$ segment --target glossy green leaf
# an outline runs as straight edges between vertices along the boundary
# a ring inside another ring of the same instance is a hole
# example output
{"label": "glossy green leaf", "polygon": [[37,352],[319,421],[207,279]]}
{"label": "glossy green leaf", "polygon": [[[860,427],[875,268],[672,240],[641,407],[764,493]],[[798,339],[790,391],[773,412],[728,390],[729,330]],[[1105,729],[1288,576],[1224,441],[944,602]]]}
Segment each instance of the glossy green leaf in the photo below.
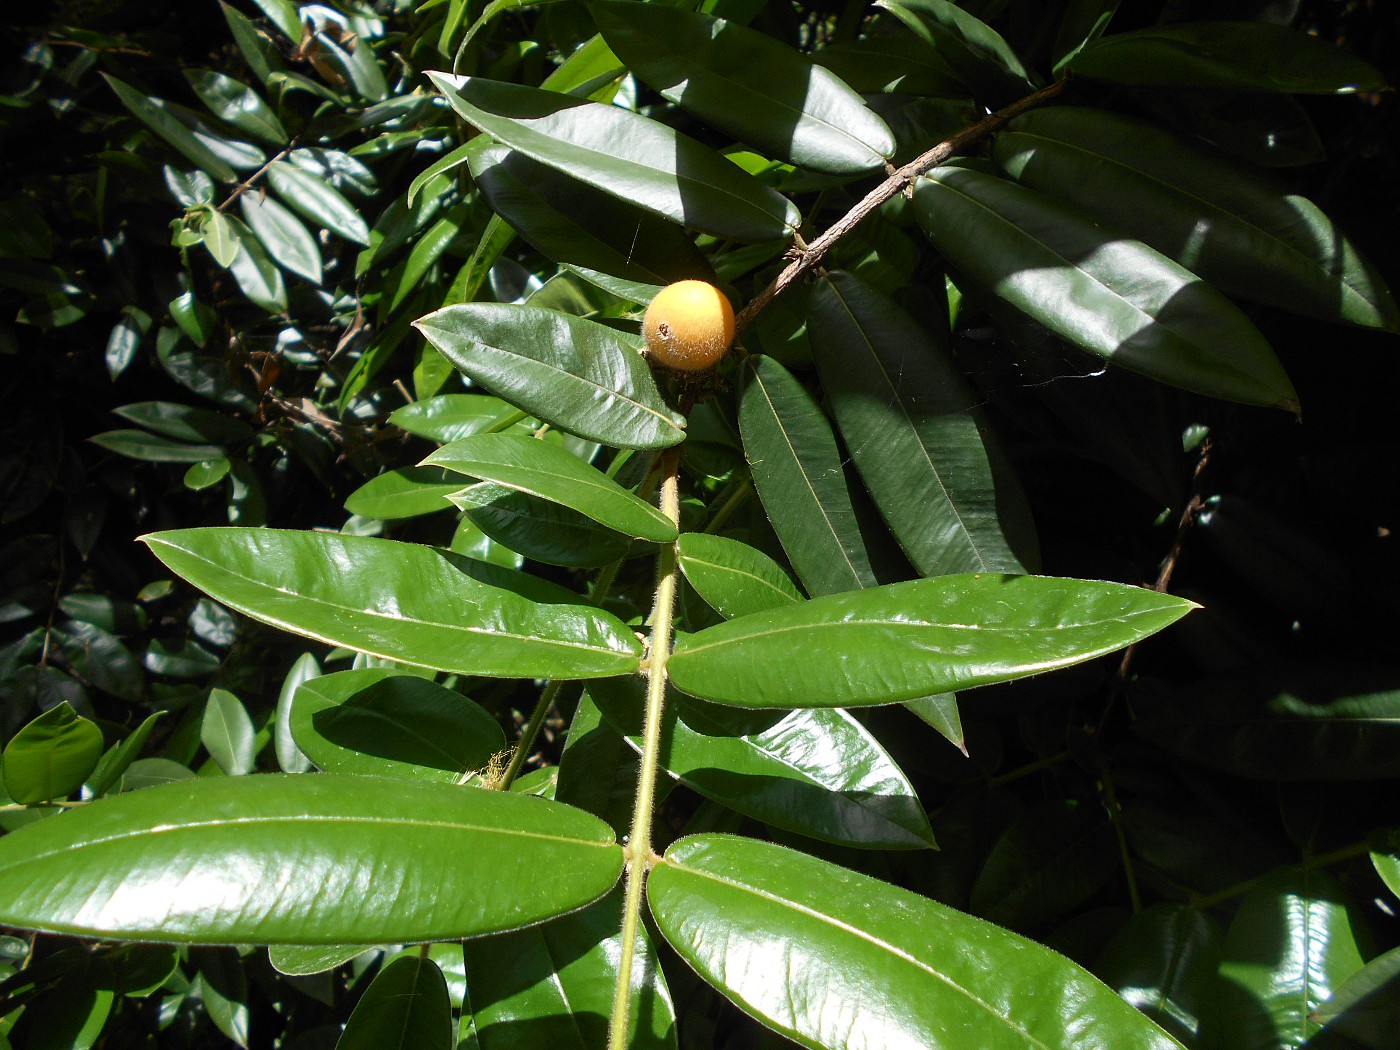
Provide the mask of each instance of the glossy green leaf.
{"label": "glossy green leaf", "polygon": [[390,422],[411,434],[443,445],[491,428],[502,419],[515,413],[515,409],[499,398],[481,394],[446,394],[423,399],[397,409],[388,417]]}
{"label": "glossy green leaf", "polygon": [[562,447],[536,439],[508,434],[479,434],[453,442],[430,455],[423,463],[521,491],[569,507],[624,535],[656,542],[674,542],[677,528],[666,515]]}
{"label": "glossy green leaf", "polygon": [[640,343],[596,322],[537,307],[477,303],[446,307],[415,322],[415,326],[458,369],[519,408],[570,433],[616,447],[659,448],[679,443],[684,437],[684,419],[667,405],[640,353]]}
{"label": "glossy green leaf", "polygon": [[274,192],[293,209],[319,226],[329,230],[350,241],[366,245],[370,244],[369,229],[353,205],[323,179],[301,167],[286,161],[276,161],[268,168],[267,179]]}
{"label": "glossy green leaf", "polygon": [[235,227],[225,215],[218,211],[210,209],[202,212],[200,216],[199,236],[203,244],[218,265],[225,268],[231,267],[239,253],[240,245]]}
{"label": "glossy green leaf", "polygon": [[[965,381],[949,350],[896,304],[851,274],[836,272],[825,276],[814,288],[808,320],[812,349],[845,442],[872,498],[912,564],[925,576],[971,571],[1022,572],[1035,567],[1035,529],[1025,497],[978,406],[981,399]],[[1026,565],[1016,555],[1017,543],[1029,552]]]}
{"label": "glossy green leaf", "polygon": [[304,28],[300,18],[296,4],[291,0],[252,0],[274,26],[278,28],[293,45],[298,45],[302,39]]}
{"label": "glossy green leaf", "polygon": [[1209,995],[1219,961],[1223,933],[1209,915],[1189,906],[1162,903],[1153,905],[1133,916],[1106,946],[1093,971],[1126,1000],[1187,1046],[1195,1046],[1201,1020],[1210,1008]]}
{"label": "glossy green leaf", "polygon": [[300,687],[293,702],[290,725],[298,747],[321,769],[335,773],[402,777],[460,784],[487,765],[494,754],[506,749],[505,735],[495,720],[474,702],[452,690],[416,676],[396,674],[386,668],[364,668],[314,678]]}
{"label": "glossy green leaf", "polygon": [[346,499],[344,506],[351,514],[383,520],[394,520],[414,517],[449,509],[451,505],[446,497],[462,487],[461,479],[444,470],[428,467],[411,467],[387,471],[362,485]]}
{"label": "glossy green leaf", "polygon": [[727,619],[800,602],[803,597],[784,570],[767,555],[737,540],[700,533],[684,533],[677,544],[678,563],[691,585],[706,602]]}
{"label": "glossy green leaf", "polygon": [[249,68],[261,83],[266,84],[273,72],[285,70],[285,64],[277,47],[268,36],[260,31],[247,16],[221,0],[220,6],[233,38]]}
{"label": "glossy green leaf", "polygon": [[120,429],[95,435],[88,440],[100,447],[127,457],[150,462],[181,463],[201,462],[220,457],[224,451],[221,447],[207,444],[193,445],[141,430]]}
{"label": "glossy green leaf", "polygon": [[127,736],[104,755],[87,780],[87,787],[93,797],[100,797],[117,785],[128,768],[138,759],[157,723],[166,713],[158,711],[148,717]]}
{"label": "glossy green leaf", "polygon": [[1244,776],[1269,780],[1377,780],[1400,776],[1400,674],[1391,666],[1326,662],[1289,664],[1202,679],[1164,696],[1143,699],[1135,728],[1139,735],[1192,762]]}
{"label": "glossy green leaf", "polygon": [[[837,844],[870,849],[920,849],[934,845],[928,819],[908,779],[873,735],[847,712],[833,708],[787,712],[738,712],[690,698],[671,690],[666,700],[662,765],[669,775],[707,798],[769,825]],[[638,676],[590,682],[589,694],[602,712],[640,754],[646,682]]]}
{"label": "glossy green leaf", "polygon": [[252,302],[270,313],[283,313],[288,307],[287,295],[282,275],[252,231],[239,220],[229,219],[229,223],[236,236],[240,249],[229,268],[244,295]]}
{"label": "glossy green leaf", "polygon": [[73,980],[60,982],[26,1007],[12,1031],[14,1042],[6,1038],[5,1046],[15,1045],[30,1050],[88,1050],[97,1045],[113,1009],[116,997],[111,990],[96,987],[87,979],[80,977]]}
{"label": "glossy green leaf", "polygon": [[1382,90],[1386,85],[1380,73],[1365,61],[1325,39],[1285,26],[1261,22],[1204,21],[1162,26],[1104,37],[1085,48],[1067,64],[1073,74],[1130,85],[1305,94],[1328,94]]}
{"label": "glossy green leaf", "polygon": [[521,153],[676,223],[727,239],[753,242],[786,238],[801,219],[792,203],[705,146],[664,125],[618,107],[521,86],[432,72],[428,76],[462,118]]}
{"label": "glossy green leaf", "polygon": [[991,1050],[1148,1050],[1169,1050],[1180,1046],[1095,978],[1060,955],[1009,932],[873,878],[771,844],[723,835],[696,835],[674,843],[649,878],[647,898],[661,934],[701,976],[748,1013],[803,1046],[819,1050],[855,1050],[862,1047],[900,1047],[957,1050],[973,1045]]}
{"label": "glossy green leaf", "polygon": [[1053,52],[1055,59],[1055,73],[1059,73],[1063,65],[1075,56],[1085,46],[1101,37],[1119,7],[1121,0],[1070,0],[1059,27]]}
{"label": "glossy green leaf", "polygon": [[993,922],[1028,932],[1042,930],[1094,896],[1116,872],[1119,860],[1116,838],[1103,810],[1097,806],[1074,805],[1058,799],[1030,808],[1001,833],[990,850],[974,883],[970,900],[970,909]]}
{"label": "glossy green leaf", "polygon": [[155,533],[142,538],[167,566],[231,609],[305,636],[408,664],[446,671],[507,677],[584,678],[634,672],[642,648],[635,635],[611,614],[581,605],[541,604],[468,574],[484,572],[477,562],[457,561],[433,548],[387,540],[320,533],[234,528],[212,528]]}
{"label": "glossy green leaf", "polygon": [[451,1050],[453,1033],[451,1008],[446,981],[437,964],[430,959],[405,954],[391,961],[377,974],[352,1012],[336,1045],[337,1050]]}
{"label": "glossy green leaf", "polygon": [[678,688],[695,696],[744,707],[858,706],[912,700],[935,693],[1006,681],[1082,662],[1121,649],[1170,625],[1195,606],[1189,601],[1141,588],[1112,583],[1043,577],[978,574],[939,577],[832,595],[728,621],[679,640],[666,669]]}
{"label": "glossy green leaf", "polygon": [[1209,285],[1141,242],[1119,237],[1062,204],[984,172],[957,166],[945,166],[918,180],[914,196],[920,224],[941,253],[974,282],[1068,341],[1115,364],[1194,392],[1250,404],[1297,409],[1296,393],[1268,343],[1243,313]]}
{"label": "glossy green leaf", "polygon": [[739,408],[739,420],[745,453],[757,491],[792,566],[810,594],[819,595],[873,586],[876,582],[855,517],[831,426],[814,400],[797,379],[777,361],[765,356],[752,356],[745,361]]}
{"label": "glossy green leaf", "polygon": [[148,401],[124,405],[112,410],[114,414],[154,432],[182,441],[203,442],[224,446],[250,441],[255,437],[252,428],[242,421],[222,412],[166,401]]}
{"label": "glossy green leaf", "polygon": [[249,1045],[250,1012],[248,1004],[248,979],[236,949],[223,947],[195,947],[187,949],[190,965],[196,972],[191,984],[190,997],[201,1001],[205,1013],[219,1031],[233,1043],[246,1049]]}
{"label": "glossy green leaf", "polygon": [[317,242],[291,211],[272,198],[254,193],[245,193],[239,197],[240,211],[244,220],[262,244],[271,258],[285,269],[317,285],[321,282],[323,262]]}
{"label": "glossy green leaf", "polygon": [[311,771],[313,767],[310,760],[297,746],[291,730],[291,711],[297,690],[304,684],[322,674],[321,667],[311,652],[301,654],[292,665],[282,683],[276,708],[273,739],[278,768],[285,773],[302,773]]}
{"label": "glossy green leaf", "polygon": [[[623,907],[620,894],[614,893],[575,915],[499,937],[469,941],[465,945],[467,977],[472,1010],[471,1025],[480,1050],[515,1050],[527,1046],[566,1050],[596,1050],[606,1044],[620,950],[619,918]],[[627,1046],[633,1050],[675,1050],[675,1011],[654,950],[644,928],[640,929],[630,984],[631,1000]]]}
{"label": "glossy green leaf", "polygon": [[275,113],[251,87],[216,70],[184,70],[184,75],[196,93],[213,114],[245,133],[275,145],[284,145],[288,140],[288,135]]}
{"label": "glossy green leaf", "polygon": [[905,702],[903,706],[921,721],[935,729],[967,757],[968,751],[956,694],[952,693],[941,693]]}
{"label": "glossy green leaf", "polygon": [[628,538],[565,506],[496,484],[485,482],[455,491],[450,499],[482,533],[496,542],[524,557],[549,564],[570,567],[595,567],[610,563],[626,556],[632,544]]}
{"label": "glossy green leaf", "polygon": [[200,739],[221,770],[228,776],[246,775],[254,770],[256,755],[255,740],[256,732],[247,710],[236,696],[225,690],[215,688],[210,693],[201,724]]}
{"label": "glossy green leaf", "polygon": [[951,98],[966,94],[966,88],[950,68],[924,41],[902,33],[866,37],[858,40],[833,43],[815,52],[811,59],[832,71],[852,88],[864,94],[891,93],[905,95]]}
{"label": "glossy green leaf", "polygon": [[270,964],[280,973],[293,976],[305,976],[333,970],[374,948],[364,945],[334,945],[314,946],[292,945],[271,945],[268,952]]}
{"label": "glossy green leaf", "polygon": [[949,0],[878,0],[876,6],[885,8],[931,48],[968,86],[994,103],[1003,103],[1028,92],[1033,85],[1023,64],[1001,35],[985,23]]}
{"label": "glossy green leaf", "polygon": [[1381,276],[1315,204],[1279,185],[1149,124],[1109,112],[1075,107],[1056,107],[1022,115],[997,137],[994,156],[1022,184],[1061,200],[1156,248],[1225,292],[1311,316],[1394,330],[1400,327],[1400,313]]}
{"label": "glossy green leaf", "polygon": [[640,78],[665,98],[765,154],[805,168],[837,175],[858,174],[881,167],[894,153],[895,142],[887,125],[866,107],[861,97],[827,70],[772,37],[724,19],[660,5],[598,1],[589,10],[612,51]]}
{"label": "glossy green leaf", "polygon": [[127,109],[198,168],[219,181],[232,182],[237,178],[234,168],[171,113],[169,104],[162,99],[146,96],[113,76],[103,73],[103,77]]}
{"label": "glossy green leaf", "polygon": [[0,838],[0,920],[4,925],[95,937],[215,944],[342,944],[355,941],[406,942],[458,938],[519,927],[582,907],[611,889],[621,871],[622,855],[606,825],[582,811],[533,797],[429,783],[324,774],[292,776],[271,774],[238,778],[195,779],[108,798]]}
{"label": "glossy green leaf", "polygon": [[1210,1013],[1201,1020],[1202,1045],[1240,1050],[1267,1050],[1304,1045],[1322,1027],[1311,1015],[1349,977],[1362,968],[1363,962],[1344,892],[1331,875],[1323,871],[1295,868],[1278,870],[1245,896],[1226,935]]}
{"label": "glossy green leaf", "polygon": [[3,754],[3,776],[5,789],[11,800],[22,805],[30,805],[62,798],[77,790],[92,773],[102,755],[103,743],[101,730],[94,722],[78,715],[66,700],[31,720],[5,746]]}
{"label": "glossy green leaf", "polygon": [[712,279],[712,269],[686,232],[667,220],[504,146],[492,145],[471,157],[472,177],[490,204],[525,240],[550,259],[580,265],[631,280],[662,284],[685,278]]}
{"label": "glossy green leaf", "polygon": [[1400,1022],[1400,948],[1394,948],[1371,960],[1345,980],[1324,1003],[1313,1012],[1313,1018],[1333,1033],[1341,1033],[1374,1050],[1389,1050]]}

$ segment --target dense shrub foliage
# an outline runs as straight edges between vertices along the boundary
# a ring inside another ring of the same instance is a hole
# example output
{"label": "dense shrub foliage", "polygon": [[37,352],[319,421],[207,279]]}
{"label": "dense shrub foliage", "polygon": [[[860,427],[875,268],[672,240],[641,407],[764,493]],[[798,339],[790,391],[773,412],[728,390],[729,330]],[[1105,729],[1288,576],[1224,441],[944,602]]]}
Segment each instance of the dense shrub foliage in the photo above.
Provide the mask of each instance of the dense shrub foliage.
{"label": "dense shrub foliage", "polygon": [[[880,0],[876,3],[401,0],[72,0],[0,15],[0,348],[6,408],[0,452],[0,740],[0,1047],[250,1047],[915,1047],[1390,1048],[1400,1017],[1400,540],[1400,442],[1394,434],[1400,258],[1400,11],[1359,0]],[[677,374],[642,354],[641,316],[662,285],[711,281],[735,306],[738,343],[715,369]]]}

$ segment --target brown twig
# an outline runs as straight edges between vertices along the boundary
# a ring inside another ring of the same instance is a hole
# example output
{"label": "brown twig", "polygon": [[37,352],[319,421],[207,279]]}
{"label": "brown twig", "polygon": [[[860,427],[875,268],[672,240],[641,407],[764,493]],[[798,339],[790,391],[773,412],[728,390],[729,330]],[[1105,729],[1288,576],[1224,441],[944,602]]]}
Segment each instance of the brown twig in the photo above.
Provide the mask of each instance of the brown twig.
{"label": "brown twig", "polygon": [[251,175],[236,186],[229,195],[216,209],[220,213],[226,212],[231,205],[244,193],[254,185],[269,170],[271,166],[289,155],[297,147],[297,140],[293,139],[285,147]]}
{"label": "brown twig", "polygon": [[798,244],[794,251],[795,258],[762,292],[745,306],[735,319],[736,334],[740,333],[779,295],[814,267],[833,246],[871,212],[909,186],[916,178],[943,163],[1001,127],[1016,116],[1060,94],[1068,83],[1068,78],[1063,78],[985,117],[894,171],[835,223],[809,245]]}

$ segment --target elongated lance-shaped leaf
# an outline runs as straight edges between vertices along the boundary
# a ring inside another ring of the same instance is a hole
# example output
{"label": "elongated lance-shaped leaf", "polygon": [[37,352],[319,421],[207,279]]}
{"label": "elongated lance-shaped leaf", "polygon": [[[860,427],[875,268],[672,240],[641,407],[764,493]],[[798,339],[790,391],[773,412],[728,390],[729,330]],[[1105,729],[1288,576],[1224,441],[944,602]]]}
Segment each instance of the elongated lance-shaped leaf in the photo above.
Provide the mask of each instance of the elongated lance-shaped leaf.
{"label": "elongated lance-shaped leaf", "polygon": [[677,543],[678,564],[697,593],[722,616],[731,618],[803,601],[802,595],[781,567],[765,554],[737,540],[700,533],[685,533]]}
{"label": "elongated lance-shaped leaf", "polygon": [[866,107],[861,97],[831,72],[771,37],[724,19],[665,6],[620,2],[597,2],[589,10],[612,51],[640,78],[669,100],[767,155],[799,166],[836,175],[857,174],[881,167],[894,153],[895,139],[885,122]]}
{"label": "elongated lance-shaped leaf", "polygon": [[485,536],[524,557],[550,564],[571,567],[590,567],[601,566],[626,556],[632,544],[627,538],[568,507],[490,482],[483,482],[454,492],[450,499]]}
{"label": "elongated lance-shaped leaf", "polygon": [[1073,206],[1156,248],[1225,292],[1310,316],[1391,330],[1400,329],[1400,313],[1382,277],[1316,205],[1272,180],[1203,150],[1153,125],[1114,113],[1078,107],[1057,107],[1021,115],[995,140],[995,159],[1019,182]]}
{"label": "elongated lance-shaped leaf", "polygon": [[103,73],[103,77],[128,110],[160,137],[177,150],[198,168],[217,180],[231,182],[237,178],[233,167],[171,112],[169,104],[162,99],[146,96],[113,76]]}
{"label": "elongated lance-shaped leaf", "polygon": [[657,542],[673,542],[677,535],[676,526],[656,507],[643,500],[562,447],[527,437],[499,433],[474,435],[451,443],[428,456],[422,464],[435,466],[544,498],[572,509],[625,535]]}
{"label": "elongated lance-shaped leaf", "polygon": [[[907,777],[873,735],[850,714],[837,708],[775,712],[736,711],[696,700],[671,690],[665,703],[662,764],[668,774],[703,796],[767,824],[840,845],[871,849],[919,849],[935,845],[928,819]],[[644,681],[639,675],[590,682],[589,693],[604,715],[640,754],[643,742]]]}
{"label": "elongated lance-shaped leaf", "polygon": [[455,367],[517,407],[569,433],[618,447],[659,448],[677,444],[684,436],[684,419],[666,404],[640,352],[640,343],[596,322],[540,307],[476,303],[446,307],[419,319],[414,325]]}
{"label": "elongated lance-shaped leaf", "polygon": [[356,1005],[336,1046],[338,1050],[450,1050],[453,1040],[451,1005],[444,974],[431,959],[405,954],[389,962],[374,979]]}
{"label": "elongated lance-shaped leaf", "polygon": [[516,928],[577,909],[608,892],[620,873],[623,855],[607,825],[579,809],[526,796],[430,783],[325,774],[269,774],[236,778],[194,779],[107,798],[0,838],[0,922],[9,926],[96,937],[212,944],[324,944],[408,942],[458,938]]}
{"label": "elongated lance-shaped leaf", "polygon": [[999,104],[1027,92],[1033,85],[1023,63],[1000,34],[985,23],[949,0],[878,0],[876,6],[883,7],[929,45],[934,54],[948,65],[964,83],[993,104]]}
{"label": "elongated lance-shaped leaf", "polygon": [[812,397],[786,368],[772,358],[754,355],[745,362],[738,417],[745,451],[758,495],[793,566],[808,592],[817,595],[873,586],[876,582],[858,527],[831,426]]}
{"label": "elongated lance-shaped leaf", "polygon": [[1347,894],[1328,871],[1299,867],[1273,871],[1245,896],[1226,934],[1209,1014],[1201,1020],[1202,1045],[1257,1050],[1305,1046],[1323,1027],[1312,1013],[1364,963],[1354,919],[1347,904]]}
{"label": "elongated lance-shaped leaf", "polygon": [[[469,1020],[479,1050],[523,1050],[524,1045],[562,1050],[596,1050],[606,1044],[608,1021],[618,976],[621,939],[618,920],[622,907],[621,893],[614,893],[581,912],[532,928],[489,939],[470,940],[464,946],[472,1017],[463,1019],[464,1034]],[[635,961],[630,977],[629,1050],[676,1050],[675,1010],[653,947],[644,926],[639,927]]]}
{"label": "elongated lance-shaped leaf", "polygon": [[790,237],[801,217],[791,202],[704,145],[661,124],[621,108],[527,87],[430,71],[429,78],[463,119],[523,154],[672,221],[724,238],[748,243]]}
{"label": "elongated lance-shaped leaf", "polygon": [[268,168],[268,179],[273,189],[287,204],[310,220],[348,240],[367,245],[371,244],[368,227],[353,205],[328,183],[316,175],[290,162],[276,161]]}
{"label": "elongated lance-shaped leaf", "polygon": [[[1034,527],[1025,498],[982,413],[975,407],[979,401],[944,347],[897,305],[852,275],[836,272],[822,279],[812,292],[808,337],[845,442],[872,498],[915,568],[924,576],[969,571],[1021,572],[1034,567]],[[1029,551],[1028,566],[1016,557],[1015,540]]]}
{"label": "elongated lance-shaped leaf", "polygon": [[553,260],[597,270],[629,280],[660,284],[688,278],[713,280],[713,269],[683,229],[656,215],[497,143],[477,151],[470,159],[473,180],[494,210],[534,247]]}
{"label": "elongated lance-shaped leaf", "polygon": [[650,876],[647,896],[660,933],[700,975],[746,1012],[801,1045],[816,1050],[965,1050],[968,1046],[1004,1050],[1181,1050],[1178,1043],[1090,974],[1057,953],[1003,929],[878,880],[775,845],[727,835],[704,834],[674,842]]}
{"label": "elongated lance-shaped leaf", "polygon": [[937,249],[968,278],[1070,342],[1117,365],[1182,388],[1232,401],[1297,410],[1296,392],[1267,342],[1240,310],[1204,281],[1143,243],[1111,233],[1081,213],[1023,187],[978,170],[950,164],[916,181],[915,204],[919,222]]}
{"label": "elongated lance-shaped leaf", "polygon": [[1210,993],[1218,967],[1223,933],[1215,921],[1203,910],[1185,905],[1158,903],[1133,916],[1105,948],[1094,967],[1095,973],[1138,1009],[1182,1041],[1193,1045],[1199,1032],[1200,1020],[1211,1011]]}
{"label": "elongated lance-shaped leaf", "polygon": [[1156,27],[1104,37],[1082,49],[1068,64],[1069,70],[1079,75],[1133,85],[1302,94],[1329,94],[1384,90],[1385,80],[1372,65],[1330,42],[1286,26],[1261,22],[1203,21]]}
{"label": "elongated lance-shaped leaf", "polygon": [[263,622],[319,640],[409,664],[446,671],[502,677],[584,678],[634,672],[642,648],[635,635],[611,614],[579,604],[541,604],[468,574],[485,568],[428,547],[388,540],[308,532],[229,527],[169,531],[142,538],[168,567],[227,606]]}
{"label": "elongated lance-shaped leaf", "polygon": [[906,701],[937,693],[1006,681],[1082,662],[1122,648],[1169,626],[1196,605],[1186,600],[1123,584],[1044,577],[964,574],[900,583],[824,597],[734,619],[679,640],[666,668],[678,688],[695,696],[743,707],[859,706]]}
{"label": "elongated lance-shaped leaf", "polygon": [[297,690],[290,713],[290,726],[297,745],[318,767],[329,772],[399,777],[462,784],[507,745],[496,720],[475,702],[450,689],[414,675],[397,674],[385,668],[360,668],[311,679]]}

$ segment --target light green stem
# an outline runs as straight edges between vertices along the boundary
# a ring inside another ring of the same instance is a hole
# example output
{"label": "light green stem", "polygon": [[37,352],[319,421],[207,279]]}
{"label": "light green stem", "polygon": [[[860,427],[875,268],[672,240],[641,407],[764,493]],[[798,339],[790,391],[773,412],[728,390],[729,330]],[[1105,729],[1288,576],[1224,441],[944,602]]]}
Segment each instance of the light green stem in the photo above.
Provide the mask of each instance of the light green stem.
{"label": "light green stem", "polygon": [[544,688],[529,721],[523,731],[512,754],[509,765],[495,786],[502,791],[508,791],[511,785],[520,772],[532,749],[540,728],[562,685],[560,680],[551,680]]}
{"label": "light green stem", "polygon": [[[656,858],[652,850],[651,831],[666,682],[666,664],[670,654],[676,586],[676,553],[674,543],[662,546],[658,559],[658,581],[651,621],[651,639],[647,666],[648,686],[642,755],[632,823],[624,851],[626,862],[626,886],[621,935],[621,949],[609,1035],[608,1050],[626,1050],[630,1020],[632,972],[646,874]],[[673,523],[679,524],[678,457],[672,449],[663,454],[659,507]]]}

